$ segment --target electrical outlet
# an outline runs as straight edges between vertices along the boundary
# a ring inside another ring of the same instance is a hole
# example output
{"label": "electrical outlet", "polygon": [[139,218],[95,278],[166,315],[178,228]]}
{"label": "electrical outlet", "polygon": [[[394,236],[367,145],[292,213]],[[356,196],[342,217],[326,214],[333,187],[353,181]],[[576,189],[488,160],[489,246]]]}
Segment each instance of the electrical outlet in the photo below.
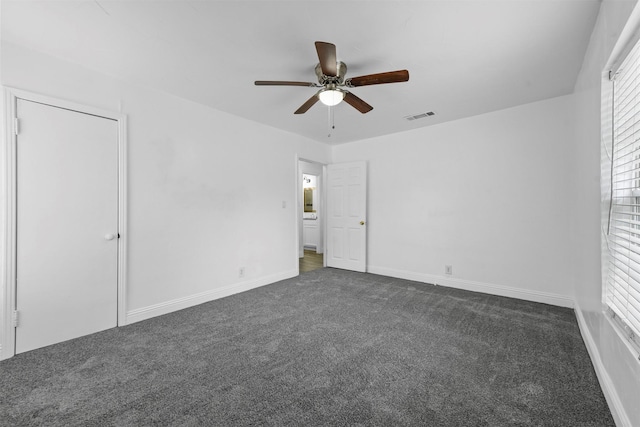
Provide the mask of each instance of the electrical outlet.
{"label": "electrical outlet", "polygon": [[445,274],[450,275],[452,275],[452,266],[450,265],[445,265]]}
{"label": "electrical outlet", "polygon": [[240,267],[239,270],[239,278],[243,278],[245,274],[245,269],[244,267]]}

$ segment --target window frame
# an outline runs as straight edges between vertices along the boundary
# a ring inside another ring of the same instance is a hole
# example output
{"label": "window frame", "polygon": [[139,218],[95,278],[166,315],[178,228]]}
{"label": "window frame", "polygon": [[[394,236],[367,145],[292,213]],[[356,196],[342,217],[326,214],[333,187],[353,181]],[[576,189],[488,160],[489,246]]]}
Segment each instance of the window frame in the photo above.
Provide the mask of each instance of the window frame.
{"label": "window frame", "polygon": [[615,73],[609,72],[610,87],[603,87],[603,99],[611,102],[604,103],[603,125],[605,133],[610,131],[610,141],[605,141],[604,149],[608,143],[611,151],[606,153],[610,164],[610,175],[601,174],[604,182],[608,178],[608,188],[609,205],[606,231],[604,235],[606,246],[606,261],[603,265],[603,298],[606,313],[616,327],[617,332],[625,338],[628,345],[636,352],[640,352],[640,41],[636,41],[632,48],[628,50]]}

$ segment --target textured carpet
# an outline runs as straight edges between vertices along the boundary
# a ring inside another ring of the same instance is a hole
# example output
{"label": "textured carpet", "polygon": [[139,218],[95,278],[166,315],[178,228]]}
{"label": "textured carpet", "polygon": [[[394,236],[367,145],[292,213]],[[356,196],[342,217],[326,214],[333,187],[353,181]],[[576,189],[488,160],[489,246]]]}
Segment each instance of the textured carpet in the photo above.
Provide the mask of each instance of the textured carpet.
{"label": "textured carpet", "polygon": [[153,319],[25,353],[0,362],[0,425],[134,425],[301,425],[552,426],[614,426],[613,421],[595,375],[572,310],[373,275],[322,268],[291,279]]}

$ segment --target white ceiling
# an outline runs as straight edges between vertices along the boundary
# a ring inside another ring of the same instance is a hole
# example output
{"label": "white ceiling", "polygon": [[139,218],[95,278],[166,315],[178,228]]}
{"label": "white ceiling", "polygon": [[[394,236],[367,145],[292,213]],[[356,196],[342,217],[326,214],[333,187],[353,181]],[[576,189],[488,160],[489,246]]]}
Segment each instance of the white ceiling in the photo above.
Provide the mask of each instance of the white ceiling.
{"label": "white ceiling", "polygon": [[[571,93],[601,4],[598,0],[340,1],[287,1],[87,0],[65,1],[2,0],[2,39],[137,83],[149,86],[258,122],[330,144],[342,143],[403,131]],[[335,128],[328,138],[328,108],[319,103],[300,116],[292,113],[316,91],[305,87],[256,87],[254,80],[317,81],[313,70],[318,61],[314,45],[316,40],[336,43],[338,59],[348,64],[347,77],[403,69],[410,70],[410,82],[355,88],[350,90],[375,108],[364,116],[345,102],[334,108]],[[409,122],[403,117],[434,110],[435,116]]]}

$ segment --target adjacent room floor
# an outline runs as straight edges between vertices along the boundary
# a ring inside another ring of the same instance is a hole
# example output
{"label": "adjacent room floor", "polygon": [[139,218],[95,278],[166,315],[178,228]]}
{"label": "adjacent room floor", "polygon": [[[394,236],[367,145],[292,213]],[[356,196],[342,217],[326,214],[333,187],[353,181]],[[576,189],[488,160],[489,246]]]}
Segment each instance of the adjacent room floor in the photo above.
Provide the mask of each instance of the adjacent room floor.
{"label": "adjacent room floor", "polygon": [[300,273],[312,271],[323,267],[323,253],[318,254],[315,250],[309,249],[304,249],[304,258],[299,258],[299,269]]}

